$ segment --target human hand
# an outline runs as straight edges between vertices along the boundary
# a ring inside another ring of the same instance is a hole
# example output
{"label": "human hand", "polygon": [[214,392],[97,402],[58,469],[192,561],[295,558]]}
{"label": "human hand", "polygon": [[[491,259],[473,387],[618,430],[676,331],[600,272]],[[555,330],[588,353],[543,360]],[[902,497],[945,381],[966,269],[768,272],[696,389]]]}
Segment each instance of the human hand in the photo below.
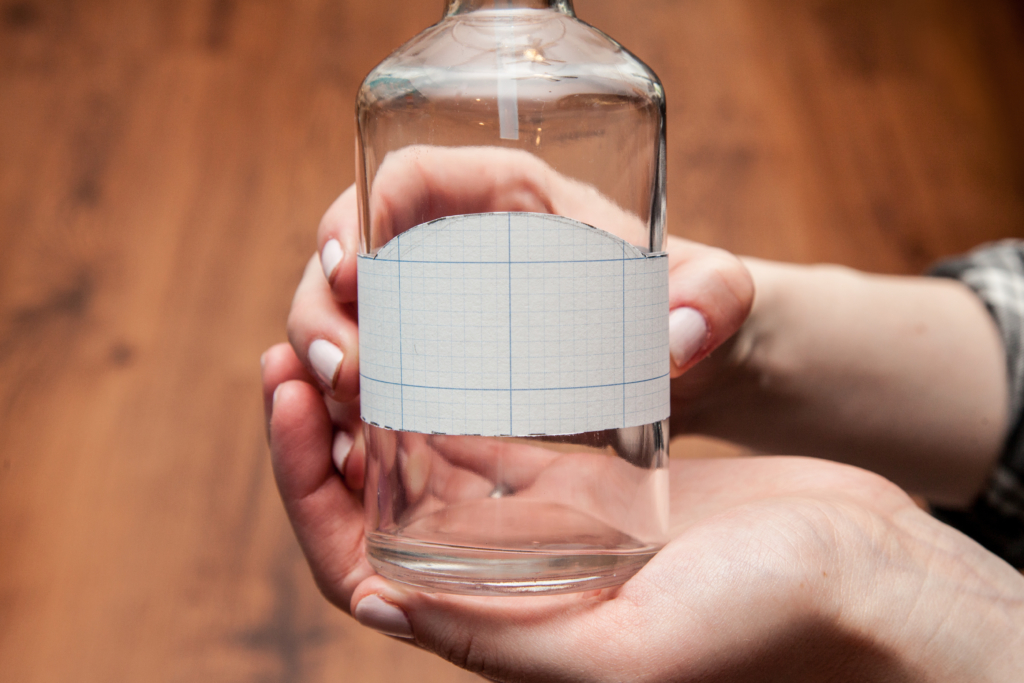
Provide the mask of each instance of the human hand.
{"label": "human hand", "polygon": [[882,478],[851,467],[796,457],[672,462],[672,540],[634,577],[617,589],[547,597],[488,598],[425,593],[384,580],[370,568],[363,548],[364,515],[360,493],[334,469],[331,457],[333,425],[318,389],[288,345],[277,345],[264,355],[264,387],[275,475],[286,509],[320,590],[333,603],[372,628],[413,641],[417,645],[494,680],[565,681],[635,680],[712,681],[1019,680],[1022,663],[1024,579],[1005,563],[918,509],[904,493]]}
{"label": "human hand", "polygon": [[[558,214],[593,225],[635,243],[646,243],[647,227],[638,217],[623,211],[592,188],[567,178],[526,152],[493,148],[455,148],[411,147],[389,157],[379,170],[363,223],[367,228],[362,240],[375,248],[408,228],[450,214],[501,211],[526,211]],[[352,453],[361,453],[356,400],[359,390],[356,264],[359,247],[359,209],[354,186],[340,196],[322,219],[317,237],[318,253],[308,264],[296,293],[288,323],[289,337],[298,357],[328,396],[346,406],[339,423],[343,447],[353,442]],[[671,372],[676,379],[738,330],[753,301],[753,282],[739,259],[725,251],[672,237],[668,238]],[[686,406],[678,405],[672,412],[682,414]]]}

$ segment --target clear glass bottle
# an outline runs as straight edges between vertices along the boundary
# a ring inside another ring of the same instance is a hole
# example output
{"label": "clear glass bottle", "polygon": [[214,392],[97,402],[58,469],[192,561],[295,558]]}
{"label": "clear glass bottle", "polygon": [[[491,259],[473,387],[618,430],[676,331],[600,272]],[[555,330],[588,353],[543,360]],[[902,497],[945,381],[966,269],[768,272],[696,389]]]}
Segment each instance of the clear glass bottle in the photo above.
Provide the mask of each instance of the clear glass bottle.
{"label": "clear glass bottle", "polygon": [[[358,94],[357,172],[363,256],[374,256],[402,232],[446,216],[514,212],[519,215],[553,214],[602,229],[649,255],[665,250],[665,106],[662,86],[652,71],[606,35],[576,18],[570,0],[448,0],[443,19],[397,50],[367,76]],[[367,456],[367,552],[371,563],[384,576],[422,587],[461,593],[510,594],[587,590],[621,583],[641,568],[666,541],[668,517],[667,418],[643,424],[568,434],[481,436],[404,431],[400,425],[365,425]],[[367,342],[361,300],[361,345]],[[509,221],[509,278],[513,224]]]}

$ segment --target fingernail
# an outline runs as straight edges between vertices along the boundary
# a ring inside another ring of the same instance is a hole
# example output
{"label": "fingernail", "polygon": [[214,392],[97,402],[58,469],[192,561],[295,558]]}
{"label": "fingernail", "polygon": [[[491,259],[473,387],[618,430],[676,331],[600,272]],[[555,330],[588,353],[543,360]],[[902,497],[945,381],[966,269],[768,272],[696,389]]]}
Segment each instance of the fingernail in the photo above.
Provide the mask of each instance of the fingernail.
{"label": "fingernail", "polygon": [[432,451],[425,449],[416,449],[411,451],[405,461],[402,473],[405,479],[406,491],[409,500],[418,500],[422,495],[429,480],[433,462]]}
{"label": "fingernail", "polygon": [[308,357],[316,373],[324,384],[333,389],[338,371],[345,355],[337,346],[323,339],[318,339],[311,343],[308,350]]}
{"label": "fingernail", "polygon": [[265,352],[261,354],[260,359],[260,363],[261,369],[265,369],[266,362],[267,352]]}
{"label": "fingernail", "polygon": [[278,395],[282,385],[279,384],[274,390],[272,397],[271,408],[275,407],[278,399]]}
{"label": "fingernail", "polygon": [[672,360],[677,367],[683,367],[698,353],[707,341],[708,333],[708,327],[703,315],[693,308],[682,307],[671,311],[669,318],[669,347]]}
{"label": "fingernail", "polygon": [[361,624],[384,634],[404,638],[412,638],[412,629],[408,619],[401,609],[376,595],[370,595],[360,601],[352,614]]}
{"label": "fingernail", "polygon": [[344,477],[344,466],[354,443],[353,439],[346,431],[340,431],[335,434],[332,450],[332,457],[336,468]]}
{"label": "fingernail", "polygon": [[342,260],[344,256],[344,252],[339,242],[334,239],[330,239],[323,247],[321,253],[321,261],[323,270],[326,278],[329,282],[338,265]]}
{"label": "fingernail", "polygon": [[330,395],[324,396],[324,402],[331,418],[332,424],[337,425],[345,424],[348,420],[349,413],[345,405],[333,399]]}

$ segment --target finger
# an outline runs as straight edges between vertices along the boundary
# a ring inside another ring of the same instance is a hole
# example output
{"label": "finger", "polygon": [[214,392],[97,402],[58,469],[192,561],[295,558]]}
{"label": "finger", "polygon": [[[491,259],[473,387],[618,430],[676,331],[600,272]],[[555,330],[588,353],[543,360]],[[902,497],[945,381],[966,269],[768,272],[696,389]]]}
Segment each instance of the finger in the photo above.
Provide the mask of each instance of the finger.
{"label": "finger", "polygon": [[[336,467],[350,489],[357,490],[362,488],[365,465],[365,457],[358,401],[348,404],[341,404],[328,397],[323,397],[333,424],[338,428],[333,437],[332,455]],[[289,344],[281,343],[270,348],[261,358],[264,405],[269,441],[271,412],[274,391],[281,383],[296,379],[313,385],[316,381],[305,369]]]}
{"label": "finger", "polygon": [[[602,229],[638,245],[646,245],[648,241],[648,226],[635,215],[621,208],[592,186],[569,179],[535,156],[524,151],[489,147],[469,147],[451,148],[424,146],[412,146],[387,156],[375,177],[370,199],[369,216],[373,247],[379,247],[404,230],[444,216],[488,212],[518,211],[561,215]],[[332,221],[336,225],[352,225],[351,219],[346,222]]]}
{"label": "finger", "polygon": [[536,157],[523,151],[492,148],[450,148],[423,146],[412,146],[390,155],[381,166],[375,179],[370,201],[370,211],[375,242],[382,244],[409,228],[444,216],[499,211],[554,212],[550,196],[552,169]]}
{"label": "finger", "polygon": [[346,403],[341,403],[329,397],[325,397],[324,401],[336,430],[332,448],[332,455],[336,468],[341,473],[347,487],[354,491],[363,489],[365,474],[365,437],[360,414],[359,399]]}
{"label": "finger", "polygon": [[[633,536],[660,543],[664,541],[664,530],[659,524],[651,522],[654,502],[648,497],[651,471],[648,467],[637,467],[607,450],[559,447],[555,450],[517,441],[502,441],[477,437],[431,435],[428,442],[436,455],[430,477],[430,490],[436,498],[451,504],[458,500],[481,500],[487,497],[510,497],[565,506],[616,529],[627,530]],[[615,494],[608,495],[607,481],[616,481]],[[453,510],[448,513],[450,523],[460,514]],[[552,520],[546,533],[551,533],[557,522]]]}
{"label": "finger", "polygon": [[[507,484],[518,481],[527,486],[537,472],[545,467],[560,453],[566,453],[565,445],[578,446],[581,453],[586,452],[593,454],[611,449],[615,455],[637,466],[648,467],[650,454],[654,452],[650,445],[655,438],[648,427],[632,427],[579,434],[557,435],[540,435],[531,437],[531,441],[550,445],[546,447],[529,446],[529,450],[524,450],[525,444],[495,440],[479,437],[450,437],[442,435],[431,435],[431,443],[453,464],[476,471],[480,474],[491,479],[501,478]],[[516,455],[509,466],[502,465],[502,456],[508,457],[513,451]]]}
{"label": "finger", "polygon": [[271,415],[272,397],[277,386],[286,381],[299,379],[313,384],[313,380],[288,343],[280,343],[269,348],[261,357],[261,373],[265,415],[268,431]]}
{"label": "finger", "polygon": [[361,427],[360,408],[360,404],[358,398],[349,402],[340,402],[330,397],[325,397],[325,403],[333,424],[340,429],[345,429],[349,431],[356,431]]}
{"label": "finger", "polygon": [[546,449],[515,442],[509,442],[481,437],[433,435],[427,441],[446,461],[455,467],[473,472],[511,493],[530,486],[536,478],[560,454]]}
{"label": "finger", "polygon": [[318,230],[317,246],[321,268],[333,292],[335,299],[340,303],[351,303],[357,300],[356,278],[357,264],[357,255],[359,251],[359,222],[356,187],[352,185],[344,192],[333,203],[321,220]]}
{"label": "finger", "polygon": [[294,297],[288,320],[288,336],[296,355],[317,379],[325,394],[343,403],[353,400],[359,392],[358,331],[354,305],[340,305],[334,300],[317,258],[309,261]]}
{"label": "finger", "polygon": [[347,488],[353,491],[361,491],[365,482],[366,459],[365,442],[362,429],[351,430],[344,428],[339,428],[335,431],[332,441],[331,455],[335,467],[341,476]]}
{"label": "finger", "polygon": [[726,251],[670,237],[668,246],[670,262],[669,283],[669,323],[672,376],[676,377],[697,363],[736,332],[749,314],[754,298],[753,280],[746,268],[738,258]]}
{"label": "finger", "polygon": [[271,449],[274,475],[286,511],[318,585],[328,599],[345,609],[349,606],[352,589],[373,572],[365,557],[363,542],[363,508],[357,495],[345,488],[332,462],[333,430],[327,410],[318,391],[310,383],[292,380],[280,384],[274,393],[271,423]]}
{"label": "finger", "polygon": [[604,625],[609,603],[616,592],[606,591],[512,599],[504,598],[487,598],[419,592],[374,576],[363,582],[353,594],[353,615],[364,625],[382,632],[413,640],[418,645],[465,669],[493,680],[579,680],[593,677],[580,672],[580,662],[586,662],[585,670],[609,672],[608,680],[617,680],[611,672],[632,665],[627,661],[611,662],[608,655],[612,643],[622,642],[629,634],[608,633]]}
{"label": "finger", "polygon": [[447,462],[430,442],[431,437],[419,434],[378,429],[370,435],[378,460],[374,468],[381,472],[381,476],[401,478],[402,496],[409,506],[402,514],[402,525],[406,525],[423,516],[423,511],[413,508],[424,501],[428,508],[438,503],[454,504],[460,501],[485,499],[494,489],[493,483],[475,473]]}

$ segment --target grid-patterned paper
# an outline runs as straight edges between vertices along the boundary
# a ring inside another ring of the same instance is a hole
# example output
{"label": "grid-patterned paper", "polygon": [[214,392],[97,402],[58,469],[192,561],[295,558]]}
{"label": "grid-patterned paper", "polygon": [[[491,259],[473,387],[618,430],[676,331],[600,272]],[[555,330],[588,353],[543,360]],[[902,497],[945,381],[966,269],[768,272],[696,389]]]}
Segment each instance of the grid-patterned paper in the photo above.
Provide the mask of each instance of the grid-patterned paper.
{"label": "grid-patterned paper", "polygon": [[410,229],[391,240],[374,256],[360,256],[358,263],[361,394],[362,420],[389,429],[428,433],[525,436],[569,434],[640,425],[661,420],[669,416],[668,259],[664,253],[649,255],[609,233],[563,217],[529,213],[492,213],[447,217]]}

